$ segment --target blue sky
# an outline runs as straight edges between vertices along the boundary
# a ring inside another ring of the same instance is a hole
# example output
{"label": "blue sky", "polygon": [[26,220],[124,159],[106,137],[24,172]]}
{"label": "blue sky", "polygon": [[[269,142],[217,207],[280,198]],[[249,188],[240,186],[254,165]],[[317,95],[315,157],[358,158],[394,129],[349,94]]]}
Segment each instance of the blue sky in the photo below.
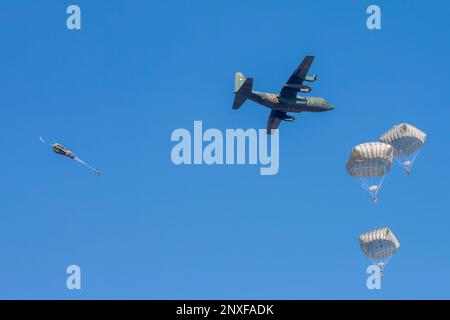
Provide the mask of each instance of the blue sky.
{"label": "blue sky", "polygon": [[[216,299],[224,298],[313,299],[449,298],[450,240],[448,234],[450,203],[448,160],[450,57],[448,15],[450,4],[446,1],[229,1],[72,1],[19,1],[2,4],[0,14],[1,62],[0,83],[2,172],[0,183],[0,298],[33,298]],[[277,92],[306,53],[317,56],[310,72],[320,75],[313,87],[313,95],[323,96],[335,106],[334,112],[299,114],[295,123],[283,123],[280,132],[280,170],[277,176],[259,176],[259,166],[174,166],[171,161],[171,132],[178,127],[192,129],[194,120],[202,120],[204,128],[265,128],[269,111],[249,101],[238,111],[231,110],[235,71],[254,77],[256,90]],[[373,205],[369,197],[347,174],[344,166],[353,145],[375,140],[392,125],[408,121],[428,133],[428,142],[415,164],[414,174],[407,177],[397,165],[393,167],[381,190],[379,204]],[[382,226],[390,226],[402,245],[387,268],[382,291],[370,291],[365,287],[367,261],[356,240],[360,233]],[[60,142],[103,171],[101,179],[77,163],[57,156],[37,139],[41,135],[51,142]],[[366,27],[366,7],[374,2],[382,9],[382,30],[370,32]],[[82,31],[66,30],[66,7],[74,2],[82,9]],[[65,287],[67,265],[78,264],[82,271],[82,291],[69,291]]]}

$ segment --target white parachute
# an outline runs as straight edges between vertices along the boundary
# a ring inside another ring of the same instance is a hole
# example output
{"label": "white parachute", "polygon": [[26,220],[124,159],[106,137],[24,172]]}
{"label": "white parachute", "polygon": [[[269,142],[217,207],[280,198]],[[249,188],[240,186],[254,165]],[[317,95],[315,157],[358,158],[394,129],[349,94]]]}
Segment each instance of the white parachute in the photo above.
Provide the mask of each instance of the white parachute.
{"label": "white parachute", "polygon": [[406,171],[409,175],[411,172],[411,168],[414,162],[425,142],[427,135],[416,127],[406,123],[403,123],[396,125],[380,137],[380,140],[393,146],[394,150],[394,157]]}
{"label": "white parachute", "polygon": [[395,252],[399,249],[400,245],[399,241],[397,239],[393,233],[389,228],[385,227],[368,232],[364,233],[359,236],[359,240],[361,248],[365,255],[371,260],[373,264],[381,268],[381,272],[383,273],[384,268],[390,260]]}
{"label": "white parachute", "polygon": [[380,189],[386,175],[389,171],[393,160],[393,149],[391,145],[380,142],[370,142],[358,145],[353,148],[346,166],[349,175],[358,180],[361,185],[371,196],[374,202],[377,203],[377,195]]}

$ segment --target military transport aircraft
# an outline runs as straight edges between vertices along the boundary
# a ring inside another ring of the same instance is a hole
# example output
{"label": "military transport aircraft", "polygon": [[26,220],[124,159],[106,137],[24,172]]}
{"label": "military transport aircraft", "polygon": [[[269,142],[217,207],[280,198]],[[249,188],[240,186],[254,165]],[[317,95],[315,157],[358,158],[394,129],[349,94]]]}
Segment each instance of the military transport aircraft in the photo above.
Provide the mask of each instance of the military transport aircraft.
{"label": "military transport aircraft", "polygon": [[271,134],[272,129],[277,129],[282,121],[294,121],[295,117],[286,113],[289,112],[320,112],[329,111],[334,109],[332,105],[322,98],[298,96],[298,93],[309,93],[312,89],[308,86],[303,84],[303,82],[313,82],[317,80],[317,75],[308,76],[308,72],[315,56],[306,56],[300,65],[294,72],[283,87],[280,93],[276,94],[253,91],[253,78],[245,78],[243,74],[238,72],[235,77],[235,97],[233,105],[233,109],[239,109],[244,102],[248,99],[271,109],[271,112],[268,120],[267,129],[267,133]]}

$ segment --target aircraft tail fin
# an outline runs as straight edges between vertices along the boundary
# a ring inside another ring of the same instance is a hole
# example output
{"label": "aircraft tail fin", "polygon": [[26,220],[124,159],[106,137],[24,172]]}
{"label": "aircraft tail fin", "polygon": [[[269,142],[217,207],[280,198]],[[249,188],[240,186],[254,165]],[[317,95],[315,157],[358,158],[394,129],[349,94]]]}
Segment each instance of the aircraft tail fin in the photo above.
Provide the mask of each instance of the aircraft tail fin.
{"label": "aircraft tail fin", "polygon": [[239,109],[244,102],[246,101],[248,94],[252,92],[253,84],[253,79],[251,78],[245,78],[243,74],[239,72],[237,72],[235,76],[235,87],[234,94],[235,92],[235,97],[233,105],[233,109]]}
{"label": "aircraft tail fin", "polygon": [[246,79],[245,77],[242,73],[238,72],[235,75],[235,87],[234,92],[237,93]]}

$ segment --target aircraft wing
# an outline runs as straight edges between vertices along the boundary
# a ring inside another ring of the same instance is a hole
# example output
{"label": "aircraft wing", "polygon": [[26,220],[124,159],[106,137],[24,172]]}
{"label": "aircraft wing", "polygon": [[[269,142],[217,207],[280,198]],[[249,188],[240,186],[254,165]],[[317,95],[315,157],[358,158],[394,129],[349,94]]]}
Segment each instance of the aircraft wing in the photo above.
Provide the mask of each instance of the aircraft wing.
{"label": "aircraft wing", "polygon": [[282,120],[281,121],[280,116],[286,116],[286,112],[284,112],[272,110],[269,116],[269,117],[267,125],[267,134],[271,134],[271,130],[273,129],[277,129],[279,126]]}
{"label": "aircraft wing", "polygon": [[298,86],[302,85],[306,77],[314,59],[314,56],[306,56],[298,67],[293,73],[288,80],[285,85],[282,89],[280,93],[280,97],[288,99],[294,98],[298,95],[298,90],[294,88],[287,86],[289,85]]}

